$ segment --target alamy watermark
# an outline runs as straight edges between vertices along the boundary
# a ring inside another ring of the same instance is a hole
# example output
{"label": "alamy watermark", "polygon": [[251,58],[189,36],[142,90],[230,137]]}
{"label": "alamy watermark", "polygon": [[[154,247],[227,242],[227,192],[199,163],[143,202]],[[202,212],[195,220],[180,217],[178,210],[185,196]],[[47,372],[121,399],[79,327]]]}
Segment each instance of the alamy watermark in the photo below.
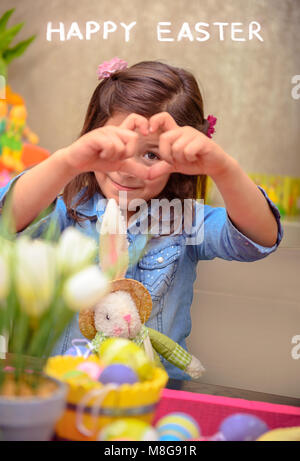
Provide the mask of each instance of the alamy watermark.
{"label": "alamy watermark", "polygon": [[291,80],[291,83],[295,85],[292,89],[291,91],[291,95],[294,100],[296,100],[300,99],[300,75],[294,75]]}
{"label": "alamy watermark", "polygon": [[294,360],[296,360],[300,359],[300,335],[293,335],[291,343],[296,345],[291,349],[291,355]]}
{"label": "alamy watermark", "polygon": [[[204,199],[184,199],[183,202],[177,198],[170,200],[165,198],[161,199],[150,199],[150,205],[142,198],[136,198],[127,202],[127,191],[120,191],[118,202],[122,215],[111,224],[110,233],[127,233],[121,221],[125,219],[127,226],[132,234],[141,234],[146,235],[149,233],[159,235],[185,235],[185,241],[187,245],[197,245],[202,243],[204,238]],[[103,198],[99,200],[97,207],[97,211],[104,211],[106,207],[108,199]],[[102,221],[98,219],[96,226],[99,233]],[[127,219],[129,212],[133,212],[135,212],[133,215],[130,213],[130,218]],[[193,217],[193,208],[194,210],[194,220]]]}

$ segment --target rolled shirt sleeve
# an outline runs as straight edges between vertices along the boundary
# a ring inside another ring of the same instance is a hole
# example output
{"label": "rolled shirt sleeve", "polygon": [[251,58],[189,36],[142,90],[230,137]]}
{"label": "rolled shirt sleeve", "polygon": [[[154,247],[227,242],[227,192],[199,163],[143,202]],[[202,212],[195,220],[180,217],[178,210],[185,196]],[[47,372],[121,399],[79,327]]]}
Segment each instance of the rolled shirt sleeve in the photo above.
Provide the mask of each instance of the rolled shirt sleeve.
{"label": "rolled shirt sleeve", "polygon": [[[37,238],[42,236],[47,229],[51,221],[55,220],[57,224],[57,230],[60,234],[69,224],[67,210],[64,202],[61,197],[57,197],[47,210],[47,214],[40,218],[38,217],[30,224],[26,228],[19,232],[17,232],[17,235],[29,235],[33,238]],[[0,221],[1,219],[1,212],[3,208],[7,196],[14,186],[19,177],[26,173],[26,170],[21,173],[13,178],[6,186],[0,189]]]}
{"label": "rolled shirt sleeve", "polygon": [[212,207],[204,204],[204,218],[202,222],[198,222],[199,227],[196,232],[202,232],[203,238],[201,243],[195,245],[196,259],[200,260],[205,259],[213,259],[217,257],[226,260],[234,260],[248,262],[259,260],[267,256],[276,250],[282,239],[283,235],[283,230],[280,218],[280,214],[278,209],[268,196],[262,187],[257,186],[265,197],[276,220],[278,228],[277,239],[276,243],[271,247],[265,247],[255,242],[246,236],[237,229],[229,217],[226,208],[222,207]]}

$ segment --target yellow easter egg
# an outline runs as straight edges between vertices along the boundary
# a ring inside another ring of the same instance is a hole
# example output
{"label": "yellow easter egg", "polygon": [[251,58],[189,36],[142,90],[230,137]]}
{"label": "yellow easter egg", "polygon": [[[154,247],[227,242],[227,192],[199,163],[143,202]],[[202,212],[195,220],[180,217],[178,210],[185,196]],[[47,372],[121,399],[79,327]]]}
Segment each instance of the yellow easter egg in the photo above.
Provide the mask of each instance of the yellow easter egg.
{"label": "yellow easter egg", "polygon": [[300,441],[300,427],[292,427],[288,428],[280,428],[269,431],[260,436],[257,440],[258,441]]}
{"label": "yellow easter egg", "polygon": [[102,343],[99,348],[99,356],[105,364],[109,365],[114,363],[118,363],[126,365],[132,368],[138,375],[140,380],[143,381],[151,378],[154,370],[154,365],[147,357],[143,349],[136,344],[129,340],[124,338],[109,338]]}
{"label": "yellow easter egg", "polygon": [[121,418],[112,423],[108,425],[100,432],[98,440],[103,441],[118,441],[122,440],[137,441],[158,441],[158,436],[157,431],[152,426],[145,422],[134,418]]}

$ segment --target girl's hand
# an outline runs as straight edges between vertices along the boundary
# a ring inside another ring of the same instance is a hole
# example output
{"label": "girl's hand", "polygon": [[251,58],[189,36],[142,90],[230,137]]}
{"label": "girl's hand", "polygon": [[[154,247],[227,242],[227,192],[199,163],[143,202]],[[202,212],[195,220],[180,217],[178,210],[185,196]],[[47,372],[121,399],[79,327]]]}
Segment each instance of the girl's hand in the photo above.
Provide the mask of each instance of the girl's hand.
{"label": "girl's hand", "polygon": [[93,130],[87,133],[82,136],[72,144],[66,148],[66,159],[70,167],[74,170],[75,174],[91,171],[100,171],[104,172],[111,171],[123,171],[128,172],[144,179],[147,179],[149,170],[146,166],[136,162],[132,158],[138,150],[138,134],[134,130],[139,129],[142,134],[148,134],[148,121],[145,117],[135,114],[130,114],[123,122],[120,126],[107,125]]}
{"label": "girl's hand", "polygon": [[159,154],[162,160],[158,162],[149,169],[148,179],[154,179],[163,174],[175,172],[191,175],[205,174],[214,177],[226,169],[232,158],[222,150],[219,145],[213,141],[204,134],[192,127],[188,126],[180,127],[169,113],[163,112],[152,116],[149,121],[150,133],[160,132],[159,143]]}

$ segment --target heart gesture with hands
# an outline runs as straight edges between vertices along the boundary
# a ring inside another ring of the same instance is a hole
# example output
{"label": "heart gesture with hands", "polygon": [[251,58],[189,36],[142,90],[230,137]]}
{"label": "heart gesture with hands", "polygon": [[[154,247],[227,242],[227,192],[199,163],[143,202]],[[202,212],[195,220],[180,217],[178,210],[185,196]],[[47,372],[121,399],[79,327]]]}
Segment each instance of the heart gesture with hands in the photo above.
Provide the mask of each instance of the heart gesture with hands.
{"label": "heart gesture with hands", "polygon": [[193,127],[187,126],[182,127],[178,125],[170,114],[166,112],[162,112],[152,116],[149,120],[149,133],[159,133],[159,155],[162,159],[150,168],[148,174],[148,179],[154,179],[163,174],[175,172],[190,175],[206,174],[213,177],[223,171],[226,167],[231,157],[222,150],[219,145],[213,141],[204,134]]}
{"label": "heart gesture with hands", "polygon": [[[115,117],[110,118],[104,126],[92,130],[82,136],[67,149],[68,163],[76,172],[93,171],[100,171],[104,172],[117,171],[128,173],[144,180],[153,180],[169,173],[175,172],[190,175],[206,174],[214,177],[226,168],[231,159],[216,143],[195,128],[188,126],[179,126],[168,112],[162,112],[154,115],[148,119],[141,115],[133,113],[127,115],[122,113]],[[158,160],[153,165],[135,161],[134,156],[139,153],[140,134],[145,138],[155,135],[158,143]]]}

